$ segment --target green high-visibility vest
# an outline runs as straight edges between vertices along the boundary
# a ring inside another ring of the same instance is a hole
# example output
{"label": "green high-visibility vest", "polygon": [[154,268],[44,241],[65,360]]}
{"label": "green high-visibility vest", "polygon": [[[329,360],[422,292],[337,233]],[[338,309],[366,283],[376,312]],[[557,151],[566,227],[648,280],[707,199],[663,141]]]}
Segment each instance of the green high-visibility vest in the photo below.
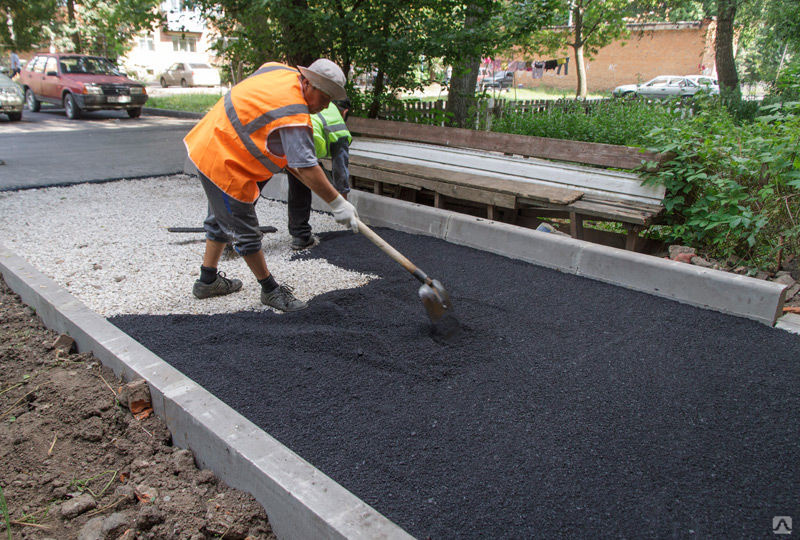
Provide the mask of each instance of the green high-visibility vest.
{"label": "green high-visibility vest", "polygon": [[329,107],[318,114],[311,115],[313,130],[313,135],[316,154],[318,158],[326,158],[330,157],[330,145],[338,140],[347,137],[348,143],[352,141],[352,137],[340,113],[338,108],[334,103],[330,103]]}

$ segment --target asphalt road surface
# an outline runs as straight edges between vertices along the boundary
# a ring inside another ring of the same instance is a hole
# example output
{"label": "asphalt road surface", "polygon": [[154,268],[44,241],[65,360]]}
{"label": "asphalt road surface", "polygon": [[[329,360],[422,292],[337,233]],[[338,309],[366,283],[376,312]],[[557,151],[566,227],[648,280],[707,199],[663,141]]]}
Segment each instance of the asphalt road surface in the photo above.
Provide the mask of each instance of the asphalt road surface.
{"label": "asphalt road surface", "polygon": [[0,159],[6,163],[0,166],[0,191],[13,189],[62,185],[94,181],[166,175],[183,172],[186,154],[182,139],[198,120],[145,116],[131,120],[125,111],[102,111],[87,113],[81,120],[67,120],[63,109],[44,106],[38,114],[25,109],[21,122],[10,122],[5,115],[0,115]]}

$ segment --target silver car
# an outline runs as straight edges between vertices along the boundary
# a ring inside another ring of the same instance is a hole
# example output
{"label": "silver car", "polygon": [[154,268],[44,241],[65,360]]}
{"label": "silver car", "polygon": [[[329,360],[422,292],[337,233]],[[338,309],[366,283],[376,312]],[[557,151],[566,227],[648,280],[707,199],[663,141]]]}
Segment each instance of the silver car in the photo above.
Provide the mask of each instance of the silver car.
{"label": "silver car", "polygon": [[702,90],[712,94],[719,94],[719,87],[714,78],[705,76],[677,76],[669,75],[657,77],[645,83],[637,85],[624,85],[616,87],[612,92],[615,97],[622,97],[635,95],[647,98],[668,98],[692,96]]}
{"label": "silver car", "polygon": [[24,102],[24,94],[21,87],[4,74],[0,74],[0,113],[5,113],[11,121],[21,121]]}
{"label": "silver car", "polygon": [[181,87],[200,86],[216,86],[220,85],[220,75],[218,70],[205,63],[191,62],[177,62],[172,65],[159,76],[159,81],[162,87],[166,88],[171,85],[180,85]]}

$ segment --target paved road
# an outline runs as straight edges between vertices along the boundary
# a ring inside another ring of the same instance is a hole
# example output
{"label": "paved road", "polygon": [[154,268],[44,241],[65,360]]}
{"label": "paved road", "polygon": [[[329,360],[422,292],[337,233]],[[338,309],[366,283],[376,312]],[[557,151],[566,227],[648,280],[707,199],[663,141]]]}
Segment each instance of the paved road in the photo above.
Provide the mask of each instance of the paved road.
{"label": "paved road", "polygon": [[147,116],[131,120],[124,111],[100,111],[86,114],[81,120],[73,121],[66,118],[63,109],[44,107],[38,114],[25,109],[22,122],[9,122],[5,116],[0,116],[0,157],[6,164],[0,166],[0,191],[29,187],[38,187],[114,179],[164,175],[182,172],[186,156],[182,139],[197,120]]}

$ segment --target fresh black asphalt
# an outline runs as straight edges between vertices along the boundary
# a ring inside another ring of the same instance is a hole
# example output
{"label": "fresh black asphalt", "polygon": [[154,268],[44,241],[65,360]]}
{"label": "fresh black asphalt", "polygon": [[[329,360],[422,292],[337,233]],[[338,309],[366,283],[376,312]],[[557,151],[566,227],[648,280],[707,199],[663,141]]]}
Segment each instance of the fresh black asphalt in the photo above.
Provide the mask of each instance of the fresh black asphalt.
{"label": "fresh black asphalt", "polygon": [[418,282],[361,236],[348,233],[324,234],[321,244],[302,257],[322,257],[340,266],[382,276],[363,288],[332,292],[312,300],[307,311],[279,315],[271,312],[205,316],[117,316],[112,322],[412,534],[420,538],[771,537],[773,516],[799,516],[800,337],[756,323],[420,236],[379,229],[391,244],[447,287],[465,331],[457,342],[447,345],[433,340],[417,293]]}

